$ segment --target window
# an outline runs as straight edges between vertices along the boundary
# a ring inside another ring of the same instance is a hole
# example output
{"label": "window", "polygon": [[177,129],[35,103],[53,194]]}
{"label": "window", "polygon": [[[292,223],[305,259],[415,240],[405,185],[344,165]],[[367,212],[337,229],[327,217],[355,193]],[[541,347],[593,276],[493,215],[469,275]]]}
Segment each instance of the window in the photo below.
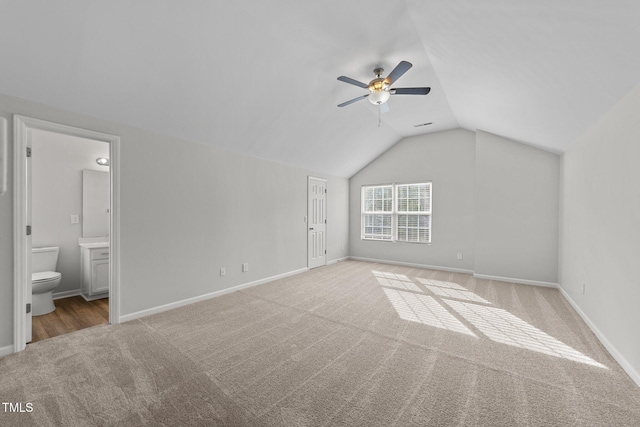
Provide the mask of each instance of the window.
{"label": "window", "polygon": [[362,238],[369,240],[379,240],[427,243],[431,242],[431,183],[366,186],[362,186]]}
{"label": "window", "polygon": [[363,235],[365,239],[382,240],[391,240],[393,236],[392,229],[393,197],[393,187],[389,185],[387,186],[379,186],[363,187]]}
{"label": "window", "polygon": [[423,183],[421,184],[405,184],[396,186],[397,216],[397,240],[411,242],[430,242],[431,190],[431,183]]}

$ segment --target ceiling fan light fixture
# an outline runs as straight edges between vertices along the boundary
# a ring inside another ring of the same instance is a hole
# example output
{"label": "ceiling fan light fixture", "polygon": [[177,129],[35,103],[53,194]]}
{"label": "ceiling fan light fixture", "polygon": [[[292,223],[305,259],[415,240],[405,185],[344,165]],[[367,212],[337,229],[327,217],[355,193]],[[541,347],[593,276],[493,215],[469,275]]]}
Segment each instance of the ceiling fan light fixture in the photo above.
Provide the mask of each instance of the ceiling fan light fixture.
{"label": "ceiling fan light fixture", "polygon": [[381,90],[383,91],[374,92],[370,93],[368,97],[369,102],[375,105],[379,105],[384,103],[387,102],[390,97],[390,93],[385,90]]}
{"label": "ceiling fan light fixture", "polygon": [[376,77],[367,84],[345,76],[339,76],[337,80],[369,90],[369,94],[363,95],[337,105],[339,107],[345,107],[363,99],[367,98],[371,104],[381,106],[387,102],[391,95],[427,95],[430,91],[430,87],[408,88],[390,88],[394,83],[412,67],[412,64],[406,61],[401,61],[386,78],[382,77],[384,70],[381,68],[375,68],[374,73]]}

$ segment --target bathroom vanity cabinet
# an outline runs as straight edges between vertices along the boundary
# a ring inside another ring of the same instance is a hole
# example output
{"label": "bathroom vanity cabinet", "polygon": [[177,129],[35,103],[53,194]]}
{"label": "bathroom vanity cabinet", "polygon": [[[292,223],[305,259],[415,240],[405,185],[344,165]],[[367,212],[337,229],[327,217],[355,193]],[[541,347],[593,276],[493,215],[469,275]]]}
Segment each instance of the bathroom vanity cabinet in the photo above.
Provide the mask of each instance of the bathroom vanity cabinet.
{"label": "bathroom vanity cabinet", "polygon": [[108,297],[109,287],[109,249],[108,244],[81,244],[82,295],[84,299],[88,301]]}

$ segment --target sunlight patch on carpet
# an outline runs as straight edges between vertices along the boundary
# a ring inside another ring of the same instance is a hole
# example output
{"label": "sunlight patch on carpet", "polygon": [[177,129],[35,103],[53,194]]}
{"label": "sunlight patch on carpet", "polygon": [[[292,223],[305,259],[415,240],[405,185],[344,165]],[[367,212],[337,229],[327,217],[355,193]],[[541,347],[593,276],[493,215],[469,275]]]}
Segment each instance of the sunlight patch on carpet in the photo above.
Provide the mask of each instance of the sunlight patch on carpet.
{"label": "sunlight patch on carpet", "polygon": [[429,296],[391,289],[384,288],[384,292],[400,317],[405,320],[421,323],[426,325],[448,330],[476,337],[472,332],[450,313],[439,303]]}
{"label": "sunlight patch on carpet", "polygon": [[469,291],[460,291],[460,290],[444,288],[435,286],[425,285],[429,290],[438,296],[475,302],[487,304],[491,304],[490,302],[474,293]]}
{"label": "sunlight patch on carpet", "polygon": [[436,280],[432,279],[416,278],[417,281],[424,285],[428,285],[446,288],[462,291],[467,291],[466,288],[456,283]]}
{"label": "sunlight patch on carpet", "polygon": [[416,292],[422,292],[418,286],[411,282],[397,280],[395,279],[391,279],[383,277],[376,277],[378,283],[382,286],[392,287],[397,289],[408,290]]}
{"label": "sunlight patch on carpet", "polygon": [[[372,271],[379,284],[385,287],[384,292],[401,319],[477,337],[456,315],[470,324],[492,341],[605,369],[608,368],[505,310],[484,305],[492,303],[457,283],[421,278],[416,278],[434,297],[428,295],[407,277],[389,272]],[[442,302],[455,311],[450,313]]]}
{"label": "sunlight patch on carpet", "polygon": [[606,369],[606,367],[526,322],[503,309],[449,300],[443,301],[472,324],[490,339],[496,342],[526,349],[533,351]]}

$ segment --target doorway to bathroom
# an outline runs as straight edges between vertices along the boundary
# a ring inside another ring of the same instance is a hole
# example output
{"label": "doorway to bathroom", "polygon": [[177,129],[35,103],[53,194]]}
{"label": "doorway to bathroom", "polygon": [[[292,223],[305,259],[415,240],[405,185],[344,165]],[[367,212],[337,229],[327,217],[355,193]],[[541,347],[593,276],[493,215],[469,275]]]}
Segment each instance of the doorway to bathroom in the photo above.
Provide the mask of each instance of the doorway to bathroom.
{"label": "doorway to bathroom", "polygon": [[22,351],[28,342],[36,341],[102,323],[118,323],[119,231],[119,194],[118,189],[119,137],[94,131],[22,116],[14,116],[14,194],[15,254],[14,351]]}

